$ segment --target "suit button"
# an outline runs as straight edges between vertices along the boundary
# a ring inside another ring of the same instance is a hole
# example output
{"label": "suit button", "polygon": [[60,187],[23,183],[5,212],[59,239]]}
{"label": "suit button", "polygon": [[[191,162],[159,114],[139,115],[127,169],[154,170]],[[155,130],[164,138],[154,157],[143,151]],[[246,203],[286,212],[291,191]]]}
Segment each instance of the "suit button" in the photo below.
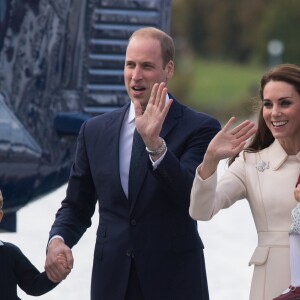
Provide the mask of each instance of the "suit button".
{"label": "suit button", "polygon": [[131,258],[134,258],[134,255],[132,251],[131,250],[127,250],[126,253],[127,256]]}
{"label": "suit button", "polygon": [[137,224],[136,220],[135,219],[131,219],[130,223],[132,226],[136,226]]}

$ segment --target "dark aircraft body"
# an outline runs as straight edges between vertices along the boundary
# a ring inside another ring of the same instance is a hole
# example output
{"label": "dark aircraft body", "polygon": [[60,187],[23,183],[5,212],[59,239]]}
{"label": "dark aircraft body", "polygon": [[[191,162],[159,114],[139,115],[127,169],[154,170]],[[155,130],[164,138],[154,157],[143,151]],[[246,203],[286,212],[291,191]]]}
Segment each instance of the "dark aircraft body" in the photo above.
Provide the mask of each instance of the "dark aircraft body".
{"label": "dark aircraft body", "polygon": [[16,211],[26,204],[59,187],[67,181],[74,154],[76,137],[83,121],[92,116],[110,111],[125,104],[128,100],[123,81],[123,68],[127,41],[132,31],[144,26],[154,26],[169,32],[171,0],[58,0],[0,0],[0,188],[4,197],[4,208],[5,216],[1,224],[1,230],[16,231]]}

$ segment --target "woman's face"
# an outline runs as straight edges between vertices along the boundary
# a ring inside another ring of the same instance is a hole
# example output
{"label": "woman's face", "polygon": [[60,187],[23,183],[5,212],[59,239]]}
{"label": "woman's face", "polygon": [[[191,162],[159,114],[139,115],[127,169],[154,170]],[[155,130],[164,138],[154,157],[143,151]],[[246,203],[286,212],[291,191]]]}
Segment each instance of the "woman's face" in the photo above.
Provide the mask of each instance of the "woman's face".
{"label": "woman's face", "polygon": [[300,141],[300,97],[293,85],[282,81],[270,81],[265,86],[263,93],[263,117],[268,127],[276,140],[277,138],[284,148],[294,148],[295,144],[299,145]]}

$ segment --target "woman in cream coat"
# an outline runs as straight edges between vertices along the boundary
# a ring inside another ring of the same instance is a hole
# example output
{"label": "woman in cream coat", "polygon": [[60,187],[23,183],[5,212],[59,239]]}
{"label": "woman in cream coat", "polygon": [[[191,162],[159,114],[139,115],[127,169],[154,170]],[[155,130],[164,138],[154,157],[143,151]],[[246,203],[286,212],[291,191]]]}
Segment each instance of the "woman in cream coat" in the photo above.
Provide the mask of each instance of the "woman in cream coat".
{"label": "woman in cream coat", "polygon": [[[294,65],[284,64],[276,67],[262,76],[260,89],[261,103],[257,131],[251,121],[245,121],[231,130],[231,126],[236,119],[232,117],[229,121],[210,143],[202,163],[197,169],[191,195],[190,214],[193,219],[202,220],[209,220],[221,209],[229,207],[238,200],[246,198],[250,206],[258,234],[258,243],[249,264],[254,266],[254,270],[250,294],[250,300],[271,300],[283,291],[290,283],[289,252],[289,231],[291,223],[291,211],[296,205],[293,192],[299,174],[300,164],[300,68]],[[219,161],[231,157],[228,168],[222,177],[217,183],[217,168]],[[247,139],[255,134],[245,149],[244,149]]]}

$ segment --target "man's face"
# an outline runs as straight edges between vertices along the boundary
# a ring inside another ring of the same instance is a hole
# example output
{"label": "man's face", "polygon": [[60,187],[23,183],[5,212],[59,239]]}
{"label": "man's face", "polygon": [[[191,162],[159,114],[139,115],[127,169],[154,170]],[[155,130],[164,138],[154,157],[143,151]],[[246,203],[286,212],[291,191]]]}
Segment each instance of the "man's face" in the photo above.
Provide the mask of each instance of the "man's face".
{"label": "man's face", "polygon": [[139,37],[139,36],[131,39],[127,48],[124,70],[124,77],[126,89],[131,101],[139,100],[143,110],[146,108],[151,92],[152,88],[155,83],[167,82],[168,79],[172,77],[174,68],[173,61],[170,61],[163,69],[163,63],[160,44],[158,40],[148,37]]}

